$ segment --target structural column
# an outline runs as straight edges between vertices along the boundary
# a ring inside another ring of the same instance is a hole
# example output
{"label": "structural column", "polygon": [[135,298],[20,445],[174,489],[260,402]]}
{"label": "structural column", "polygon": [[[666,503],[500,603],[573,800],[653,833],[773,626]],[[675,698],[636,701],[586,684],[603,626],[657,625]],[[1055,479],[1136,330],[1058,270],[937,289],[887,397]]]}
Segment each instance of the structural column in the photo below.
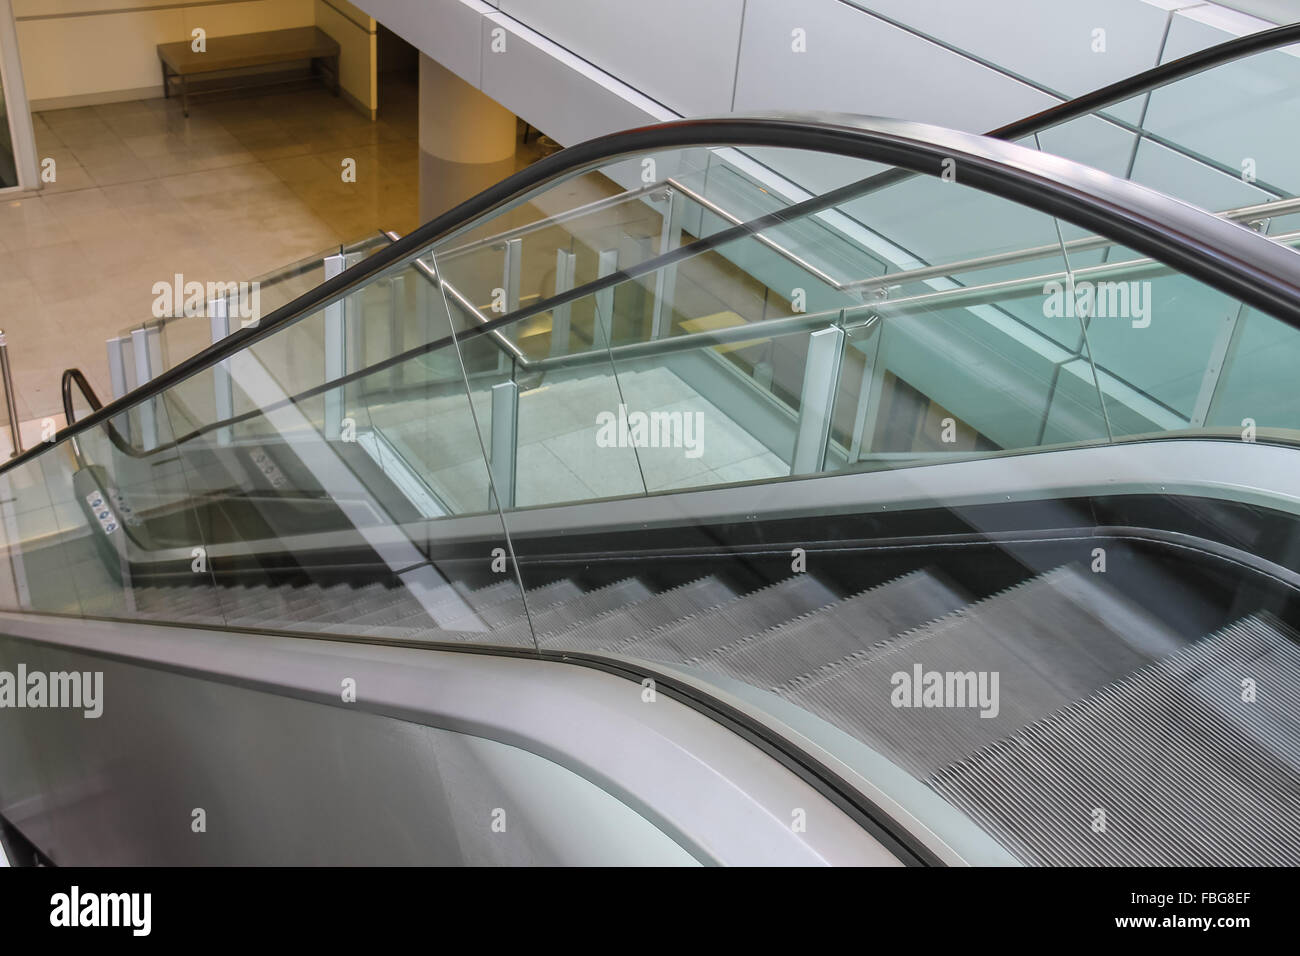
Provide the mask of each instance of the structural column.
{"label": "structural column", "polygon": [[420,162],[419,202],[420,221],[426,221],[515,172],[516,120],[514,114],[427,56],[420,54],[419,130]]}

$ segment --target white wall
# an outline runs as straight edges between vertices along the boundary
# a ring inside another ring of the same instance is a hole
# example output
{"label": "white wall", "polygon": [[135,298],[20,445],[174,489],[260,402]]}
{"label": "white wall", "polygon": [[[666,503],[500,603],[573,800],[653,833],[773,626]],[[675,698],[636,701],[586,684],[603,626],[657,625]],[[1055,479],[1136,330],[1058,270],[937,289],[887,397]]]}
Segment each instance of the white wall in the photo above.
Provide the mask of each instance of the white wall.
{"label": "white wall", "polygon": [[[1159,63],[1168,28],[1171,40],[1180,21],[1223,8],[1190,0],[889,0],[541,0],[356,0],[359,6],[434,59],[565,144],[656,118],[773,110],[835,110],[929,121],[980,132]],[[1215,36],[1178,32],[1182,46],[1214,43]],[[497,26],[507,33],[506,51],[492,52],[490,31]],[[1264,22],[1236,15],[1238,33],[1262,28]],[[794,29],[805,31],[807,53],[790,49]],[[1135,122],[1139,105],[1118,107],[1116,115]],[[1098,30],[1104,30],[1104,50],[1095,50]]]}

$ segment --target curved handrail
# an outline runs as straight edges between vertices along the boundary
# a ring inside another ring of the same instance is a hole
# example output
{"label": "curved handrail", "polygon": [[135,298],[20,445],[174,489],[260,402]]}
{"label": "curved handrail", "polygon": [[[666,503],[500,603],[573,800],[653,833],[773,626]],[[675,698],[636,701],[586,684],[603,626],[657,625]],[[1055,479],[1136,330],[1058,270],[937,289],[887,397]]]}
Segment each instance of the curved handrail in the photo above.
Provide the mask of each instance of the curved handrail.
{"label": "curved handrail", "polygon": [[97,411],[103,407],[89,381],[79,368],[72,367],[64,370],[61,377],[61,385],[62,401],[66,422],[70,425],[75,422],[75,413],[73,389],[74,384],[91,408],[92,412]]}
{"label": "curved handrail", "polygon": [[1114,104],[1225,63],[1267,50],[1300,42],[1300,21],[1235,38],[1154,67],[988,132],[988,136],[1003,139],[1016,139],[1098,111]]}
{"label": "curved handrail", "polygon": [[[70,426],[76,422],[73,389],[75,385],[91,408],[92,415],[103,409],[103,404],[87,378],[79,368],[73,367],[64,370],[61,377],[61,391],[65,422]],[[109,440],[120,452],[134,458],[143,458],[166,449],[162,447],[144,450],[136,447],[121,433],[112,421],[107,421],[105,427]],[[74,456],[82,468],[88,464],[82,453],[74,435],[64,435],[72,440]]]}
{"label": "curved handrail", "polygon": [[[888,164],[904,172],[941,176],[955,165],[959,181],[1105,235],[1300,328],[1300,274],[1295,253],[1252,231],[1154,191],[1067,160],[989,138],[906,121],[824,114],[808,117],[770,116],[685,120],[601,136],[546,157],[419,227],[407,236],[278,309],[262,321],[234,333],[68,427],[62,437],[69,437],[103,422],[337,300],[381,274],[404,267],[431,244],[463,229],[468,223],[545,184],[593,169],[620,157],[675,148],[728,146],[806,149]],[[719,232],[462,333],[469,337],[481,334],[804,215],[842,203],[875,186],[879,174]],[[0,473],[33,459],[42,449],[33,449],[1,466]]]}

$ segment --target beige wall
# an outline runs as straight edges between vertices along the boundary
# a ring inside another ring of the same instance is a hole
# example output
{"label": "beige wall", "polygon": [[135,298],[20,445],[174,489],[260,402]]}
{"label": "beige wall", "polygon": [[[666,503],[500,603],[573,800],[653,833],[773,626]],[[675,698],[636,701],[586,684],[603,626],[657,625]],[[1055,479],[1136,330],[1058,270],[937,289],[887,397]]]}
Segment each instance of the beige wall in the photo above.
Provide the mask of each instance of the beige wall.
{"label": "beige wall", "polygon": [[374,21],[345,0],[77,0],[14,0],[13,5],[27,91],[33,110],[162,95],[161,76],[156,53],[156,44],[189,39],[193,28],[202,27],[210,37],[316,25],[340,42],[342,85],[355,105],[371,112],[376,106]]}
{"label": "beige wall", "polygon": [[378,107],[376,21],[345,0],[314,0],[315,24],[340,44],[340,64],[341,86],[353,104],[372,116]]}

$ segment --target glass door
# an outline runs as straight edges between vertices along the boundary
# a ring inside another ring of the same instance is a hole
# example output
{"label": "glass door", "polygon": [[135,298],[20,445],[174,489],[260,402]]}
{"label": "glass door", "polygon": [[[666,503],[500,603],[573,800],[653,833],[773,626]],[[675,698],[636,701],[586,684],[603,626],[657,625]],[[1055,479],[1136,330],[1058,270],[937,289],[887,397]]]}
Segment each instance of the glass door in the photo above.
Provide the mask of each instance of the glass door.
{"label": "glass door", "polygon": [[33,131],[22,75],[14,16],[10,0],[0,0],[0,196],[8,190],[33,189],[39,185]]}

